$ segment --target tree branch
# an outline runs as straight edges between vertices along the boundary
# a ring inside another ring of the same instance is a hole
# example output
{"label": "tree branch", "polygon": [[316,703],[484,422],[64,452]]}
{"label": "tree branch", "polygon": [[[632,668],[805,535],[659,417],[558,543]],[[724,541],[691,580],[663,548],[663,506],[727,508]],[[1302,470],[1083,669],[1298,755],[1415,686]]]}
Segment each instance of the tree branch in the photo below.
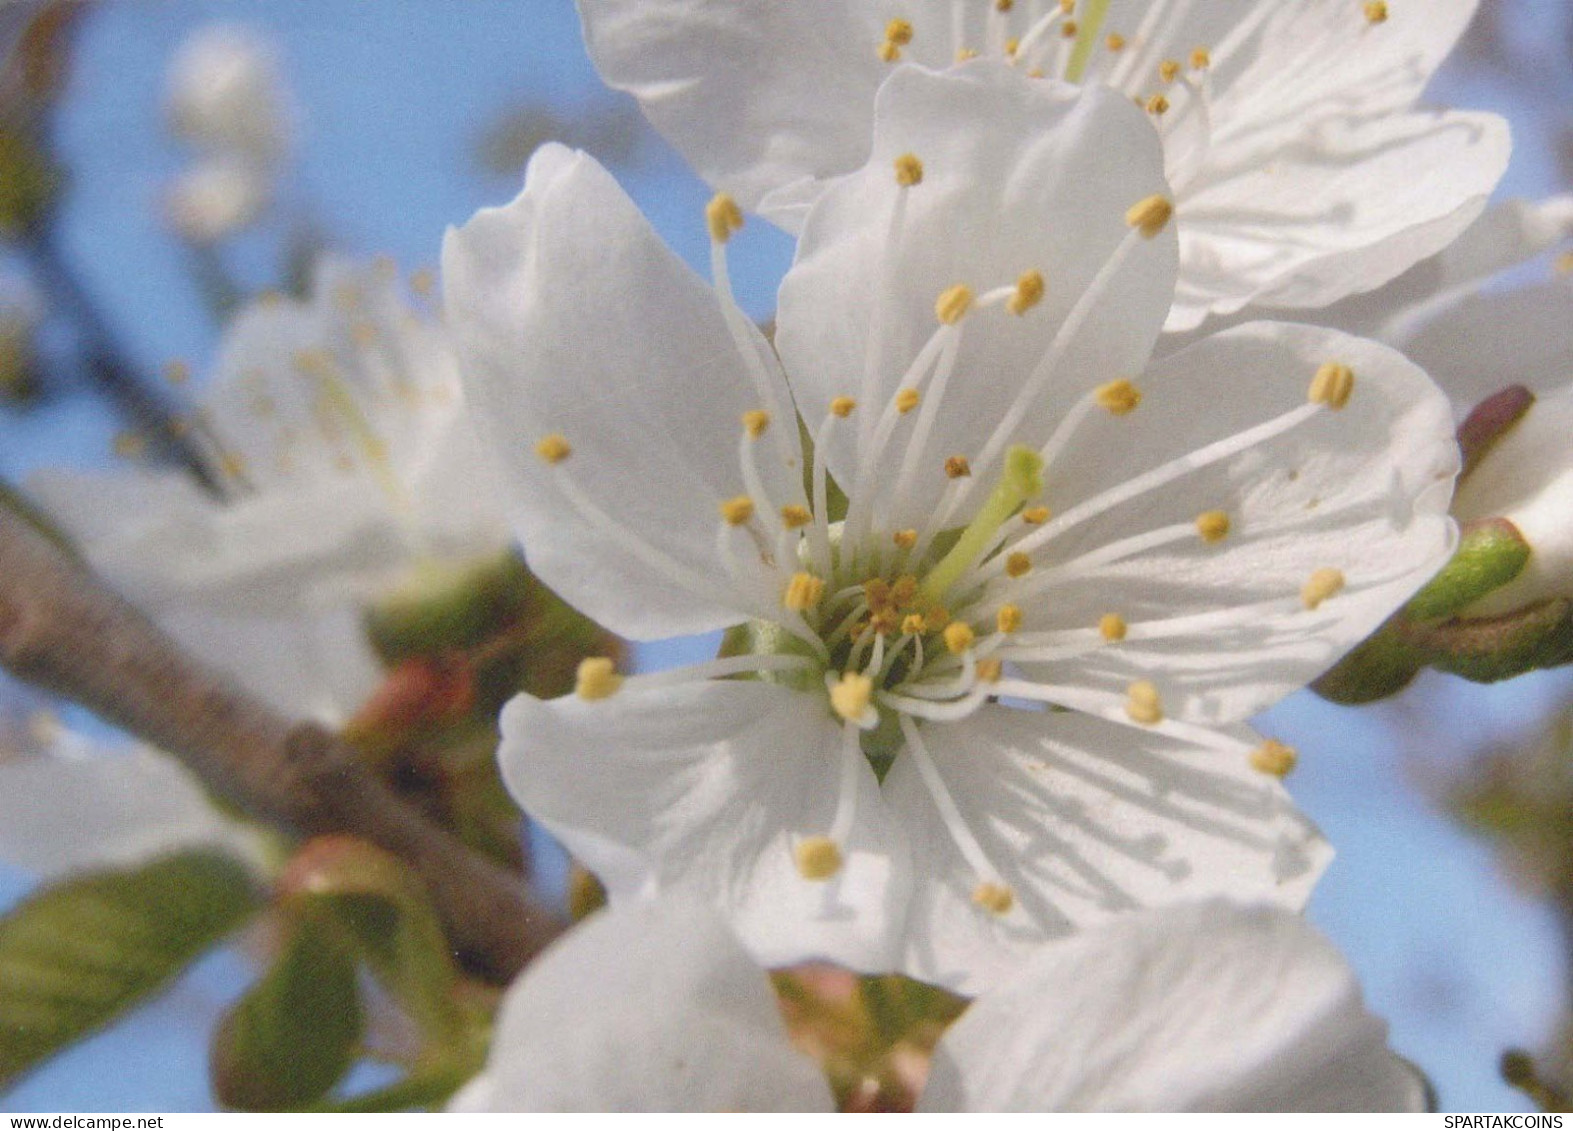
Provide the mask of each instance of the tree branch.
{"label": "tree branch", "polygon": [[262,819],[299,834],[348,833],[365,839],[401,857],[423,880],[458,952],[473,969],[493,978],[508,979],[564,928],[561,919],[527,894],[515,876],[475,854],[393,794],[360,763],[351,747],[320,725],[288,720],[247,695],[226,677],[190,659],[159,629],[6,507],[0,506],[0,662],[16,676],[84,704],[102,717],[177,756],[215,792]]}

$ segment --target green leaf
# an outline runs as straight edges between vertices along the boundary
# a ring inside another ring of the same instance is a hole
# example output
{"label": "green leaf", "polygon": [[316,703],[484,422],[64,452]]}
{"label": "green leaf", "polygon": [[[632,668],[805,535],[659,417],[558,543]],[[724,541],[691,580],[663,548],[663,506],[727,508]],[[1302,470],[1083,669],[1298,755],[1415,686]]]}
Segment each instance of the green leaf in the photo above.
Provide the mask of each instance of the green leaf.
{"label": "green leaf", "polygon": [[0,1085],[103,1025],[165,985],[188,964],[247,920],[259,904],[248,870],[232,858],[212,852],[189,852],[164,858],[134,870],[96,873],[67,881],[30,898],[0,921]]}
{"label": "green leaf", "polygon": [[247,1111],[297,1110],[318,1102],[343,1077],[355,1060],[363,1025],[355,959],[338,930],[323,913],[307,904],[292,907],[293,930],[276,964],[222,1017],[212,1045],[212,1074],[216,1095],[227,1107]]}

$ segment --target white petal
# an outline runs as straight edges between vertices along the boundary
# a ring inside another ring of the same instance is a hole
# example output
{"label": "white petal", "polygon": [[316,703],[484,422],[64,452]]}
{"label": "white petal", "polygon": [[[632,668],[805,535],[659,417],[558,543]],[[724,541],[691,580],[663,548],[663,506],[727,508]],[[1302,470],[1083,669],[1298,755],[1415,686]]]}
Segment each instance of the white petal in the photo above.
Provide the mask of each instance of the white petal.
{"label": "white petal", "polygon": [[[585,155],[548,145],[532,159],[525,189],[509,207],[484,210],[445,239],[443,260],[448,320],[464,366],[467,392],[477,424],[504,468],[515,526],[537,575],[580,609],[624,636],[647,639],[714,630],[745,616],[714,551],[718,504],[745,491],[736,448],[744,411],[763,407],[729,336],[715,294],[668,250],[603,168]],[[683,586],[583,516],[564,495],[557,474],[566,475],[606,516],[699,580]],[[790,501],[789,478],[801,472],[770,457],[760,470],[776,505]],[[556,469],[543,465],[533,450],[544,435],[562,433],[573,447],[573,455]],[[798,444],[789,420],[778,420],[794,454]],[[791,404],[784,386],[773,393],[779,405]],[[757,350],[764,340],[750,329]]]}
{"label": "white petal", "polygon": [[546,702],[519,695],[503,712],[500,758],[506,783],[520,803],[606,884],[614,900],[672,891],[704,901],[723,913],[761,963],[776,966],[818,957],[863,970],[888,970],[894,957],[911,877],[905,844],[879,796],[877,782],[865,762],[858,766],[853,829],[841,872],[829,882],[806,881],[796,871],[793,849],[802,838],[827,835],[835,812],[841,768],[841,733],[819,697],[760,682],[719,681],[650,688],[625,687],[610,699],[588,702],[570,696]]}
{"label": "white petal", "polygon": [[[897,70],[879,94],[873,157],[866,168],[836,183],[811,211],[795,263],[781,287],[777,342],[809,426],[816,427],[837,395],[858,396],[860,417],[877,415],[905,383],[903,375],[938,327],[934,304],[943,290],[964,283],[977,293],[1014,284],[1023,272],[1040,271],[1048,286],[1043,303],[1019,318],[998,307],[973,311],[960,324],[963,335],[947,405],[940,407],[915,491],[891,504],[900,508],[888,521],[900,526],[928,513],[946,482],[941,465],[950,454],[975,458],[1039,365],[1066,316],[1120,243],[1131,235],[1124,213],[1138,200],[1165,191],[1157,138],[1126,99],[1101,88],[1083,93],[981,61],[940,76],[908,66]],[[1175,250],[1172,226],[1153,240],[1139,240],[1072,338],[1040,403],[1075,397],[1092,384],[1136,371],[1146,360],[1171,297]],[[844,488],[854,487],[859,427],[851,423],[833,431],[828,464]],[[909,151],[923,161],[923,183],[909,189],[898,187],[892,162]],[[1056,416],[1037,409],[1015,431],[1023,443],[1043,442]],[[906,213],[900,232],[889,238],[890,215],[904,192]],[[901,453],[917,413],[899,424],[891,452]],[[876,340],[871,379],[864,385],[872,337]]]}
{"label": "white petal", "polygon": [[1473,294],[1431,320],[1401,344],[1407,354],[1432,375],[1453,398],[1461,414],[1489,396],[1511,385],[1522,385],[1539,394],[1550,394],[1563,387],[1573,374],[1573,275],[1509,291],[1489,291]]}
{"label": "white petal", "polygon": [[719,920],[699,903],[677,900],[607,910],[586,921],[530,966],[502,1000],[486,1075],[461,1092],[462,1110],[505,1112],[580,1111],[832,1111],[835,1105],[820,1068],[791,1046],[769,979]]}
{"label": "white petal", "polygon": [[254,863],[260,860],[260,842],[220,814],[197,783],[173,758],[145,747],[129,753],[94,750],[59,754],[47,752],[0,763],[0,860],[47,880],[88,869],[135,866],[178,850],[199,847],[229,850]]}
{"label": "white petal", "polygon": [[1229,753],[1077,714],[988,706],[963,723],[924,726],[924,743],[977,844],[1015,898],[1015,908],[1000,917],[971,901],[981,877],[962,856],[910,760],[899,755],[884,783],[885,796],[911,838],[916,877],[905,972],[969,994],[988,988],[1043,942],[1138,909],[1219,895],[1272,901],[1298,910],[1333,854],[1309,821],[1295,810],[1278,781],[1251,768],[1246,755],[1255,739],[1245,731],[1230,732],[1241,753]]}
{"label": "white petal", "polygon": [[743,0],[579,0],[586,41],[599,73],[610,86],[633,94],[652,123],[712,185],[730,192],[752,211],[767,193],[794,182],[815,182],[857,167],[867,155],[874,94],[889,68],[875,53],[884,22],[874,8],[845,0],[823,0],[810,4]]}
{"label": "white petal", "polygon": [[1415,1073],[1386,1048],[1386,1024],[1366,1012],[1353,973],[1333,947],[1296,916],[1278,910],[1207,903],[1135,916],[1043,949],[1018,975],[974,1003],[939,1043],[921,1107],[933,1111],[1423,1111],[1425,1101]]}
{"label": "white petal", "polygon": [[1317,307],[1386,283],[1422,259],[1444,248],[1476,219],[1505,168],[1511,146],[1506,123],[1493,115],[1453,113],[1405,114],[1369,120],[1330,121],[1266,158],[1255,152],[1228,166],[1215,154],[1204,174],[1184,191],[1179,208],[1182,267],[1170,330],[1190,329],[1205,313],[1228,314],[1251,302],[1274,307]]}
{"label": "white petal", "polygon": [[[1231,530],[1219,544],[1190,535],[1045,589],[1038,603],[1022,602],[1029,629],[1092,629],[1107,612],[1121,615],[1132,628],[1129,638],[1072,659],[1030,665],[1034,678],[1120,695],[1135,678],[1155,681],[1169,716],[1209,722],[1240,721],[1308,682],[1361,640],[1448,560],[1456,534],[1446,511],[1458,459],[1447,401],[1416,367],[1388,347],[1319,328],[1257,323],[1216,335],[1160,362],[1138,380],[1144,400],[1130,416],[1093,415],[1047,472],[1046,502],[1057,514],[1169,461],[1304,406],[1311,378],[1325,361],[1344,364],[1355,372],[1353,397],[1342,411],[1322,410],[1289,430],[1146,492],[1067,532],[1036,553],[1044,572],[1098,548],[1216,510],[1228,515]],[[1346,586],[1313,611],[1302,607],[1298,596],[1313,572],[1341,570]],[[1221,617],[1147,640],[1138,624],[1211,613]],[[1230,617],[1229,610],[1271,601],[1286,602],[1283,609]]]}

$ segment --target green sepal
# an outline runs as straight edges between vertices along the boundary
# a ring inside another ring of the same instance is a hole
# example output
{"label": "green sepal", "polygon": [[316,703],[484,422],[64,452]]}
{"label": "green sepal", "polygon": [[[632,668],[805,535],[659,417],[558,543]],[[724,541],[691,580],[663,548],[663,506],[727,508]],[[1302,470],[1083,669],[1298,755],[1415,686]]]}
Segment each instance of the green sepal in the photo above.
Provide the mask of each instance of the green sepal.
{"label": "green sepal", "polygon": [[1348,706],[1356,706],[1381,700],[1402,691],[1426,664],[1426,655],[1403,640],[1395,630],[1394,621],[1390,621],[1310,685],[1313,691],[1329,701]]}
{"label": "green sepal", "polygon": [[1404,611],[1409,618],[1422,621],[1437,620],[1455,615],[1480,599],[1513,580],[1523,571],[1532,554],[1532,549],[1512,523],[1504,518],[1493,518],[1470,524],[1463,531],[1458,548],[1448,564],[1410,600]]}
{"label": "green sepal", "polygon": [[1495,682],[1537,670],[1556,667],[1573,662],[1573,603],[1566,599],[1550,599],[1503,616],[1484,618],[1456,618],[1436,624],[1408,624],[1402,626],[1403,639],[1423,651],[1430,666],[1476,682]]}
{"label": "green sepal", "polygon": [[211,1046],[211,1071],[216,1098],[228,1108],[244,1111],[301,1110],[324,1098],[355,1062],[364,1025],[355,958],[343,936],[322,909],[302,900],[283,908],[288,932],[282,951],[267,973],[222,1016]]}
{"label": "green sepal", "polygon": [[0,1086],[108,1022],[156,992],[194,960],[248,920],[261,903],[247,867],[229,856],[213,852],[194,851],[169,856],[135,869],[99,872],[70,879],[33,896],[0,920]]}

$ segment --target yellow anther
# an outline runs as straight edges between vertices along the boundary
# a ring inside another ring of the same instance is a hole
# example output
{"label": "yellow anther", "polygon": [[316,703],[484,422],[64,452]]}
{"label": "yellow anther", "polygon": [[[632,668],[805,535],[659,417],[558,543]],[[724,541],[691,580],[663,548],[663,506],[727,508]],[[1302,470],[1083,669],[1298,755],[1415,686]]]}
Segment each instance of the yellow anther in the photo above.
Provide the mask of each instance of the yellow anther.
{"label": "yellow anther", "polygon": [[1116,416],[1124,416],[1134,411],[1141,403],[1142,395],[1139,389],[1128,379],[1118,379],[1098,387],[1093,394],[1099,406]]}
{"label": "yellow anther", "polygon": [[955,58],[955,62],[960,63],[966,62],[977,57],[979,53],[975,48],[963,47],[956,52]]}
{"label": "yellow anther", "polygon": [[1389,17],[1389,11],[1388,4],[1382,0],[1369,0],[1363,6],[1364,16],[1369,24],[1374,25],[1386,22]]}
{"label": "yellow anther", "polygon": [[548,464],[554,465],[562,462],[570,456],[572,449],[566,438],[560,434],[552,433],[540,440],[535,447],[535,451],[538,457]]}
{"label": "yellow anther", "polygon": [[1127,690],[1126,713],[1131,720],[1145,726],[1152,726],[1161,722],[1164,717],[1163,707],[1157,687],[1150,681],[1142,680],[1132,683]]}
{"label": "yellow anther", "polygon": [[1144,104],[1145,112],[1155,116],[1163,116],[1170,108],[1170,103],[1167,97],[1160,92],[1149,97]]}
{"label": "yellow anther", "polygon": [[905,616],[901,623],[901,631],[904,635],[921,636],[927,631],[927,625],[925,620],[920,614],[912,613]]}
{"label": "yellow anther", "polygon": [[1138,230],[1143,238],[1152,239],[1161,233],[1172,217],[1174,209],[1172,202],[1161,194],[1154,194],[1139,201],[1128,209],[1125,219],[1128,226]]}
{"label": "yellow anther", "polygon": [[1165,83],[1173,83],[1178,77],[1182,69],[1182,65],[1178,60],[1166,59],[1159,64],[1158,71],[1160,80]]}
{"label": "yellow anther", "polygon": [[178,386],[186,384],[190,377],[190,368],[188,364],[179,360],[172,360],[166,364],[163,373],[164,379],[171,385]]}
{"label": "yellow anther", "polygon": [[1352,394],[1355,380],[1353,371],[1347,366],[1329,361],[1319,368],[1313,378],[1308,391],[1308,400],[1312,403],[1324,404],[1335,410],[1345,408]]}
{"label": "yellow anther", "polygon": [[1110,32],[1105,39],[1105,46],[1110,52],[1117,53],[1123,50],[1127,44],[1126,38],[1118,32]]}
{"label": "yellow anther", "polygon": [[912,41],[914,33],[913,25],[908,20],[896,18],[889,21],[885,29],[885,41],[898,46],[908,45]]}
{"label": "yellow anther", "polygon": [[734,526],[746,525],[753,517],[755,512],[755,505],[752,499],[747,496],[738,496],[719,503],[719,510],[722,517],[727,524]]}
{"label": "yellow anther", "polygon": [[947,477],[953,480],[970,477],[971,473],[970,463],[964,456],[956,455],[947,458],[944,465],[944,470]]}
{"label": "yellow anther", "polygon": [[979,682],[986,683],[998,683],[1003,676],[1003,662],[995,657],[977,661],[975,667],[976,677]]}
{"label": "yellow anther", "polygon": [[745,431],[751,438],[759,438],[767,429],[770,423],[770,414],[763,410],[751,410],[743,414],[742,420]]}
{"label": "yellow anther", "polygon": [[922,182],[924,174],[924,167],[921,161],[916,155],[909,152],[897,157],[894,162],[895,175],[897,183],[903,187],[914,187]]}
{"label": "yellow anther", "polygon": [[803,839],[794,847],[794,861],[798,872],[804,879],[819,882],[830,879],[841,870],[843,859],[840,849],[829,837],[814,836]]}
{"label": "yellow anther", "polygon": [[113,439],[113,450],[116,456],[127,459],[133,459],[141,456],[147,449],[147,440],[140,434],[133,431],[126,430],[116,433]]}
{"label": "yellow anther", "polygon": [[957,284],[950,287],[940,294],[935,303],[935,314],[940,323],[947,325],[953,325],[960,321],[972,307],[974,300],[974,294],[971,288],[963,284]]}
{"label": "yellow anther", "polygon": [[[183,437],[189,435],[195,425],[189,416],[182,414],[170,417],[168,424],[171,434],[177,437]],[[258,406],[258,415],[265,415]]]}
{"label": "yellow anther", "polygon": [[1042,68],[1033,68],[1027,72],[1028,77],[1032,79],[1042,79],[1047,76]]}
{"label": "yellow anther", "polygon": [[947,609],[941,606],[934,606],[928,610],[923,619],[928,631],[942,631],[950,622],[950,615]]}
{"label": "yellow anther", "polygon": [[943,637],[948,651],[952,654],[958,655],[970,649],[975,642],[975,634],[969,625],[961,621],[956,621],[949,624],[944,630]]}
{"label": "yellow anther", "polygon": [[588,701],[604,700],[615,694],[623,684],[623,677],[616,672],[613,660],[606,657],[589,657],[580,661],[576,672],[575,694],[581,699]]}
{"label": "yellow anther", "polygon": [[899,414],[906,415],[916,408],[921,402],[921,394],[915,388],[904,388],[897,393],[894,403]]}
{"label": "yellow anther", "polygon": [[1018,53],[1020,48],[1020,39],[1014,37],[1006,40],[1004,47],[1007,58],[1014,59]]}
{"label": "yellow anther", "polygon": [[726,243],[734,233],[742,228],[744,224],[742,211],[734,199],[728,193],[717,193],[706,206],[705,213],[707,225],[712,240],[717,243]]}
{"label": "yellow anther", "polygon": [[780,510],[780,517],[785,528],[789,530],[801,529],[811,523],[813,519],[811,512],[804,506],[796,504],[784,505]]}
{"label": "yellow anther", "polygon": [[1014,0],[995,0],[994,6],[997,11],[1003,13],[1011,11],[1014,6]]}
{"label": "yellow anther", "polygon": [[1128,633],[1128,625],[1124,618],[1115,613],[1106,613],[1099,620],[1099,632],[1104,639],[1109,642],[1117,642],[1125,639]]}
{"label": "yellow anther", "polygon": [[1014,905],[1014,894],[1008,886],[994,882],[981,882],[974,889],[971,896],[973,902],[985,910],[994,914],[1003,916],[1011,911]]}
{"label": "yellow anther", "polygon": [[1231,524],[1228,514],[1220,509],[1200,513],[1195,520],[1197,532],[1204,542],[1211,544],[1224,540],[1230,532]]}
{"label": "yellow anther", "polygon": [[1079,34],[1079,26],[1075,20],[1065,20],[1060,27],[1060,35],[1067,40],[1076,38]]}
{"label": "yellow anther", "polygon": [[1205,47],[1197,47],[1191,51],[1189,58],[1190,67],[1194,70],[1206,70],[1211,68],[1211,57],[1209,49]]}
{"label": "yellow anther", "polygon": [[1316,570],[1309,577],[1302,588],[1301,595],[1302,602],[1306,609],[1313,610],[1319,607],[1324,601],[1340,592],[1346,584],[1345,576],[1339,569],[1329,567]]}
{"label": "yellow anther", "polygon": [[1059,0],[1059,7],[1062,14],[1067,16],[1073,14],[1077,0]]}
{"label": "yellow anther", "polygon": [[1050,509],[1045,506],[1035,506],[1024,509],[1021,513],[1021,518],[1026,525],[1041,525],[1048,520],[1051,514]]}
{"label": "yellow anther", "polygon": [[1019,578],[1030,572],[1032,565],[1029,555],[1018,551],[1008,555],[1006,560],[1005,571],[1010,578]]}
{"label": "yellow anther", "polygon": [[426,267],[413,271],[410,277],[410,288],[416,294],[423,297],[428,296],[433,292],[435,285],[435,278],[433,272]]}
{"label": "yellow anther", "polygon": [[839,418],[844,419],[849,416],[856,409],[856,402],[854,398],[847,396],[838,396],[831,401],[829,406],[831,414]]}
{"label": "yellow anther", "polygon": [[790,578],[784,591],[782,602],[785,608],[798,612],[803,612],[815,607],[822,600],[826,584],[824,580],[806,572],[797,572]]}
{"label": "yellow anther", "polygon": [[1555,260],[1553,264],[1553,269],[1557,275],[1564,275],[1573,274],[1573,251],[1567,251],[1559,255]]}
{"label": "yellow anther", "polygon": [[1040,271],[1030,270],[1020,275],[1017,281],[1015,293],[1007,300],[1006,307],[1010,313],[1019,316],[1024,314],[1043,300],[1046,287],[1044,278]]}
{"label": "yellow anther", "polygon": [[918,530],[910,528],[894,532],[892,539],[895,545],[902,550],[911,550],[916,545],[918,538]]}
{"label": "yellow anther", "polygon": [[239,479],[246,475],[247,462],[243,456],[235,452],[226,452],[220,457],[219,467],[222,474],[233,479]]}
{"label": "yellow anther", "polygon": [[873,693],[873,681],[869,676],[856,672],[845,672],[837,683],[832,686],[829,693],[832,708],[839,717],[849,722],[860,722],[870,709]]}
{"label": "yellow anther", "polygon": [[893,42],[887,40],[881,43],[877,51],[878,56],[884,63],[895,63],[901,59],[901,49]]}
{"label": "yellow anther", "polygon": [[1285,777],[1295,768],[1298,758],[1297,751],[1292,747],[1273,739],[1268,739],[1260,746],[1253,750],[1250,756],[1250,765],[1260,772],[1279,778]]}
{"label": "yellow anther", "polygon": [[1014,633],[1019,630],[1023,622],[1023,614],[1019,606],[1012,604],[1005,604],[998,610],[996,618],[997,629],[1000,633],[1008,635]]}

